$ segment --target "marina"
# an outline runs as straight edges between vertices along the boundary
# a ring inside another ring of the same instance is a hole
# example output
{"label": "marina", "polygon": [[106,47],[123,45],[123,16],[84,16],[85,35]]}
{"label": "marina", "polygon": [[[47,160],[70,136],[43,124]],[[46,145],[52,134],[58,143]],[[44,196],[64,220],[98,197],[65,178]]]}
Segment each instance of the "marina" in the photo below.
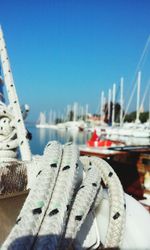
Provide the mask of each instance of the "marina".
{"label": "marina", "polygon": [[[137,28],[127,26],[125,22],[133,23],[133,10],[136,3],[130,3],[130,7],[123,3],[111,5],[101,2],[93,3],[86,1],[86,5],[77,2],[49,1],[38,1],[36,7],[31,0],[30,7],[27,3],[10,5],[12,21],[17,22],[15,26],[10,25],[6,26],[6,38],[0,25],[0,250],[57,250],[142,249],[150,249],[150,91],[149,65],[150,59],[150,35],[147,39],[136,67],[135,63],[149,30],[138,28],[139,20],[139,15],[134,14]],[[140,20],[146,22],[146,12],[145,5],[141,2],[138,6],[141,15]],[[2,18],[5,24],[3,13],[8,8],[2,3]],[[133,31],[140,34],[140,40],[135,34],[136,40],[132,40]],[[127,29],[130,34],[125,42],[123,38]],[[123,34],[113,28],[123,26]],[[135,72],[132,81],[130,76],[134,68]],[[122,10],[127,10],[128,20]],[[7,52],[10,51],[12,66]],[[145,11],[142,19],[141,7]],[[34,24],[38,21],[38,30]],[[8,49],[5,43],[8,38]],[[125,19],[120,18],[121,12]],[[28,12],[28,18],[23,15]],[[39,14],[42,13],[42,20]],[[98,105],[97,110],[94,106]],[[21,17],[23,22],[19,21]]]}

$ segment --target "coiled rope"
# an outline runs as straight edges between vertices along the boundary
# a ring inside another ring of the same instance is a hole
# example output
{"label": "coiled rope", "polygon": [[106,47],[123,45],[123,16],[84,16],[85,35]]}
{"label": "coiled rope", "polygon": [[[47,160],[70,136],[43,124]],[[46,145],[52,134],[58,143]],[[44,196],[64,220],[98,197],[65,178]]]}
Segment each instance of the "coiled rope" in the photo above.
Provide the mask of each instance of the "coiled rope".
{"label": "coiled rope", "polygon": [[104,247],[120,247],[122,240],[124,228],[125,213],[124,200],[124,194],[119,180],[112,168],[105,161],[95,157],[79,157],[79,152],[77,146],[71,143],[66,144],[63,146],[55,141],[47,143],[43,156],[34,158],[27,167],[29,183],[32,183],[32,187],[18,217],[15,225],[2,246],[1,250],[12,249],[18,250],[23,249],[70,249],[71,246],[76,246],[76,238],[89,212],[99,206],[103,198],[103,187],[108,188],[110,207],[110,216],[109,225],[105,242],[104,243]]}
{"label": "coiled rope", "polygon": [[0,161],[9,161],[17,157],[17,149],[19,145],[17,135],[16,129],[14,125],[14,118],[11,112],[7,106],[5,104],[1,103],[0,104]]}

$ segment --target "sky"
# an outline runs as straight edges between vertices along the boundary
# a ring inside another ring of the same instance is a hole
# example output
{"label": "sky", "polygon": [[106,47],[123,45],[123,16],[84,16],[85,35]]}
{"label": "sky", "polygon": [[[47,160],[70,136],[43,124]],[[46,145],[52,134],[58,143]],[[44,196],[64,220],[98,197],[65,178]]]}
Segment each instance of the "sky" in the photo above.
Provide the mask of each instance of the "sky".
{"label": "sky", "polygon": [[[0,0],[0,23],[2,27],[7,47],[14,79],[19,99],[21,104],[27,103],[30,107],[29,121],[37,121],[40,111],[48,112],[52,109],[59,113],[63,113],[67,105],[77,102],[84,106],[88,103],[90,112],[94,113],[99,112],[99,107],[101,92],[103,90],[108,97],[108,91],[116,82],[117,90],[117,98],[119,98],[119,88],[120,78],[124,76],[124,91],[125,105],[127,106],[134,84],[135,76],[138,64],[150,33],[150,0],[25,0]],[[141,99],[148,83],[150,68],[150,56],[148,52],[140,69],[142,71],[141,94]],[[132,100],[129,110],[135,110],[136,104],[136,96]],[[148,94],[146,95],[144,106],[145,110],[148,109]]]}

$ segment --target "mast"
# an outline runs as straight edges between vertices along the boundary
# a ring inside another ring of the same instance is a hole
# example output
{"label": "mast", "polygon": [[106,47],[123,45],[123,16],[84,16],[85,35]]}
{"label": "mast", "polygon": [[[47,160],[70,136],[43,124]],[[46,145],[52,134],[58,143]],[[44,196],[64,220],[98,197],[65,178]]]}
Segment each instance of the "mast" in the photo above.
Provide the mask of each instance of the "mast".
{"label": "mast", "polygon": [[111,89],[109,89],[108,94],[108,122],[110,122],[110,118],[111,104]]}
{"label": "mast", "polygon": [[121,78],[120,85],[120,126],[124,125],[123,124],[123,103],[124,105],[123,100],[123,84],[124,80],[122,76]]}
{"label": "mast", "polygon": [[136,115],[136,123],[139,123],[140,122],[139,118],[140,112],[140,91],[141,77],[141,71],[138,72],[137,85],[137,100]]}
{"label": "mast", "polygon": [[100,108],[101,121],[102,122],[103,113],[104,99],[104,91],[102,91],[101,94],[101,110]]}
{"label": "mast", "polygon": [[78,107],[78,103],[75,102],[73,106],[73,121],[77,121],[77,117]]}
{"label": "mast", "polygon": [[26,139],[27,132],[25,128],[25,127],[22,115],[16,90],[13,78],[9,60],[6,48],[5,42],[3,36],[2,28],[0,26],[0,55],[2,66],[4,78],[5,86],[6,84],[6,89],[8,94],[8,98],[11,106],[13,110],[14,118],[16,126],[17,131],[17,135],[19,143],[20,153],[21,151],[22,160],[27,160],[27,161],[31,160],[31,154],[29,144],[27,138]]}
{"label": "mast", "polygon": [[115,103],[116,89],[116,85],[114,82],[113,87],[112,100],[113,103],[112,108],[112,126],[116,125],[115,124]]}
{"label": "mast", "polygon": [[88,112],[89,106],[90,105],[86,104],[85,109],[85,121],[87,121],[88,116]]}

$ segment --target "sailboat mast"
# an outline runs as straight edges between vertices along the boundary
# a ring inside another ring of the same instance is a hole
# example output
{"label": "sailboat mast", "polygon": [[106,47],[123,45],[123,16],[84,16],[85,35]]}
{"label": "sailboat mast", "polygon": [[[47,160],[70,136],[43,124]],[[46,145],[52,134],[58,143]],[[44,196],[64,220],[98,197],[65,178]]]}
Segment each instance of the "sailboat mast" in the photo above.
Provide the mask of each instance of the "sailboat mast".
{"label": "sailboat mast", "polygon": [[89,107],[88,104],[86,104],[85,109],[85,121],[87,121],[88,115],[88,111]]}
{"label": "sailboat mast", "polygon": [[139,123],[140,119],[139,121],[140,109],[140,92],[141,78],[141,71],[138,72],[137,85],[137,101],[136,116],[136,122]]}
{"label": "sailboat mast", "polygon": [[19,141],[19,145],[22,158],[22,160],[27,160],[27,161],[31,160],[31,153],[28,141],[26,137],[27,131],[26,131],[22,115],[19,103],[18,97],[16,91],[12,74],[11,70],[8,56],[4,39],[3,37],[3,33],[1,27],[0,28],[0,55],[2,66],[4,76],[4,80],[6,87],[10,104],[13,110],[14,117],[17,131],[17,136]]}
{"label": "sailboat mast", "polygon": [[123,84],[124,80],[122,76],[120,82],[120,126],[124,125],[123,124],[123,103],[124,105],[123,100]]}
{"label": "sailboat mast", "polygon": [[102,91],[101,94],[101,106],[100,110],[101,122],[102,122],[103,113],[104,99],[104,91]]}
{"label": "sailboat mast", "polygon": [[112,103],[113,101],[112,114],[112,126],[116,125],[115,124],[115,103],[116,89],[116,85],[114,82],[113,87],[113,95],[112,99],[113,97]]}
{"label": "sailboat mast", "polygon": [[109,89],[108,94],[108,123],[110,121],[110,117],[111,103],[111,89]]}
{"label": "sailboat mast", "polygon": [[73,113],[74,117],[73,115],[73,121],[77,121],[77,117],[78,107],[78,103],[75,102],[73,106]]}

